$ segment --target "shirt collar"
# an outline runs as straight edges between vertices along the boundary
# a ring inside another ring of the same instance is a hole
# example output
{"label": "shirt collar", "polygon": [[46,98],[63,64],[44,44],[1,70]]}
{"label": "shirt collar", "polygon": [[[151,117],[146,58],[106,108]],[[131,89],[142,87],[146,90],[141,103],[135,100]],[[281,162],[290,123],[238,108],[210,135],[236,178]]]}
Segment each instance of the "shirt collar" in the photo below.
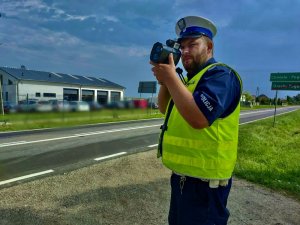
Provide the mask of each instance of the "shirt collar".
{"label": "shirt collar", "polygon": [[211,58],[202,66],[196,71],[196,73],[191,74],[187,74],[188,80],[192,79],[195,75],[199,73],[201,70],[210,65],[217,62],[213,57]]}

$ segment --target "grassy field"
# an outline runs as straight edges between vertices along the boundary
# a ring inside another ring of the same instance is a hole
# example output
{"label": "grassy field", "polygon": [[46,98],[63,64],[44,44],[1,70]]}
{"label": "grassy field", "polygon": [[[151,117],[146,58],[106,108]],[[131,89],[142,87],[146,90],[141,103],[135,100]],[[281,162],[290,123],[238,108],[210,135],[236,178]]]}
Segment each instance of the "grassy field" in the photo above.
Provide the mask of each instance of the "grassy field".
{"label": "grassy field", "polygon": [[235,170],[235,175],[253,182],[264,185],[273,189],[285,192],[295,197],[300,201],[300,110],[288,114],[276,117],[276,126],[273,128],[273,118],[268,119],[240,126],[239,141],[239,148],[237,164]]}

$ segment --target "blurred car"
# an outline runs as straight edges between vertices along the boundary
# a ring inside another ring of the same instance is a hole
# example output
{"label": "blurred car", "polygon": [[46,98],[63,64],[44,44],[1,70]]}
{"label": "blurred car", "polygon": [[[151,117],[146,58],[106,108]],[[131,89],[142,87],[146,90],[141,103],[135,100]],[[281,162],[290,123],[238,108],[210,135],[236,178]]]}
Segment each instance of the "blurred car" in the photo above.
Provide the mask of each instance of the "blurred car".
{"label": "blurred car", "polygon": [[54,111],[58,111],[61,112],[66,111],[70,111],[70,103],[68,101],[64,100],[49,100],[52,105]]}
{"label": "blurred car", "polygon": [[135,107],[135,108],[146,109],[148,104],[148,101],[145,99],[137,99],[133,100]]}
{"label": "blurred car", "polygon": [[134,102],[131,100],[128,100],[124,101],[125,108],[128,109],[134,109],[135,107]]}
{"label": "blurred car", "polygon": [[53,108],[52,104],[48,101],[38,101],[36,105],[35,111],[40,112],[49,112],[53,110]]}
{"label": "blurred car", "polygon": [[122,101],[113,101],[115,102],[111,102],[106,104],[106,108],[111,109],[124,109],[125,107],[125,103]]}
{"label": "blurred car", "polygon": [[3,104],[4,113],[15,113],[17,110],[17,104],[7,101],[4,101]]}
{"label": "blurred car", "polygon": [[104,107],[102,105],[97,102],[91,101],[90,102],[86,102],[89,104],[90,108],[90,110],[100,110]]}
{"label": "blurred car", "polygon": [[70,110],[73,111],[90,111],[90,106],[87,102],[83,101],[71,101],[69,102],[70,106]]}
{"label": "blurred car", "polygon": [[25,112],[32,112],[36,111],[37,103],[38,105],[38,100],[34,99],[27,99],[29,100],[24,100],[20,101],[18,106],[17,109],[18,111]]}
{"label": "blurred car", "polygon": [[157,109],[158,109],[158,104],[154,102],[148,102],[148,108]]}

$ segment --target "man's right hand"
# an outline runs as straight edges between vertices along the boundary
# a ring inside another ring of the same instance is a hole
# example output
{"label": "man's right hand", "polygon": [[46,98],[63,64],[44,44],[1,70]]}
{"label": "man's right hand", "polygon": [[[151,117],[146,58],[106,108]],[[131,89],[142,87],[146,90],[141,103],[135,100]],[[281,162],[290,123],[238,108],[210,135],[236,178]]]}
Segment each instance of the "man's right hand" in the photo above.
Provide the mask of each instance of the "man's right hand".
{"label": "man's right hand", "polygon": [[168,58],[169,60],[169,64],[164,64],[160,63],[158,64],[151,61],[150,62],[151,65],[153,65],[152,69],[153,73],[157,80],[159,84],[163,84],[167,86],[168,86],[168,81],[170,81],[172,79],[177,79],[176,72],[176,68],[173,57],[173,54],[171,53]]}

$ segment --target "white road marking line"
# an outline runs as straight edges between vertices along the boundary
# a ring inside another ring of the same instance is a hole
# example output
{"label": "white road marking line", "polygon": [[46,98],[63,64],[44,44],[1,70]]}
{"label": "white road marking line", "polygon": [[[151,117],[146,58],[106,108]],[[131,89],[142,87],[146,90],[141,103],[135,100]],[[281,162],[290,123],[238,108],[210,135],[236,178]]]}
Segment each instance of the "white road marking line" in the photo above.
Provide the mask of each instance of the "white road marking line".
{"label": "white road marking line", "polygon": [[[251,111],[253,110],[242,111],[240,112],[240,116],[242,115],[253,114],[262,113],[271,111],[275,111],[275,108],[271,109],[267,109],[261,110],[254,111],[256,110]],[[286,108],[277,108],[277,111],[282,110],[280,111],[287,110],[292,107],[288,107]],[[296,110],[298,109],[294,109],[294,110],[288,112],[291,112]]]}
{"label": "white road marking line", "polygon": [[[263,118],[259,119],[246,122],[238,124],[241,125],[247,124],[262,120],[273,117],[275,116],[273,115],[271,116],[270,116]],[[276,114],[276,116],[278,116],[286,114],[297,110],[297,109],[290,111]]]}
{"label": "white road marking line", "polygon": [[150,148],[158,146],[158,144],[155,144],[147,146],[147,147],[151,147]]}
{"label": "white road marking line", "polygon": [[0,181],[0,185],[2,185],[18,181],[26,179],[33,177],[38,176],[45,174],[54,172],[55,171],[51,169],[49,170],[48,170],[40,172],[27,175],[11,179],[3,181]]}
{"label": "white road marking line", "polygon": [[26,141],[16,141],[18,142],[4,143],[5,144],[8,146],[13,145],[17,145],[27,143]]}
{"label": "white road marking line", "polygon": [[140,129],[153,127],[157,126],[161,126],[160,123],[159,125],[155,125],[143,126],[133,127],[117,129],[107,130],[94,132],[82,133],[77,134],[69,136],[54,138],[46,139],[31,141],[20,141],[16,142],[4,143],[0,144],[0,148],[3,147],[13,146],[20,145],[36,143],[51,141],[53,141],[67,139],[79,137],[83,137],[87,136],[103,134],[106,133],[110,133],[124,131]]}
{"label": "white road marking line", "polygon": [[264,110],[256,111],[252,111],[250,110],[246,112],[241,112],[240,115],[244,115],[253,114],[262,113],[272,111],[274,111],[274,109],[270,109],[268,110]]}
{"label": "white road marking line", "polygon": [[112,158],[113,157],[123,155],[128,153],[126,152],[119,152],[121,153],[111,154],[113,155],[109,155],[102,157],[96,158],[93,160],[98,161],[103,160],[108,158]]}

